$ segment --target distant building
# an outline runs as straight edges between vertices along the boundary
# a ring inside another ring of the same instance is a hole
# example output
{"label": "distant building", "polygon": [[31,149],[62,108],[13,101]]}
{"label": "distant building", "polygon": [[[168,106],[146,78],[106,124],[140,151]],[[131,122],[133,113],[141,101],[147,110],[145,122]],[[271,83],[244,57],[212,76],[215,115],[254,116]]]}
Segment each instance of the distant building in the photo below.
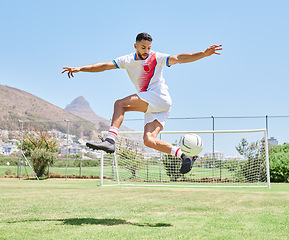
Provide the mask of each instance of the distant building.
{"label": "distant building", "polygon": [[277,139],[276,139],[273,137],[272,137],[269,139],[268,140],[269,145],[276,146],[278,145],[278,143]]}
{"label": "distant building", "polygon": [[234,156],[229,156],[225,157],[224,161],[225,160],[230,161],[241,161],[245,159],[239,156],[233,155]]}
{"label": "distant building", "polygon": [[[77,154],[81,154],[81,147],[80,149],[79,145],[75,144],[71,145],[69,145],[68,148],[68,154],[70,155]],[[63,146],[61,149],[61,150],[60,154],[62,155],[66,155],[67,153],[67,146]]]}
{"label": "distant building", "polygon": [[20,150],[16,147],[18,146],[12,145],[14,144],[4,143],[2,142],[1,146],[0,147],[0,154],[8,156],[14,152],[18,152]]}
{"label": "distant building", "polygon": [[205,157],[213,159],[214,158],[218,160],[224,160],[224,154],[225,156],[224,152],[214,151],[216,152],[208,152],[204,154],[204,158]]}
{"label": "distant building", "polygon": [[0,130],[0,135],[4,138],[8,139],[9,133],[9,131],[7,130]]}

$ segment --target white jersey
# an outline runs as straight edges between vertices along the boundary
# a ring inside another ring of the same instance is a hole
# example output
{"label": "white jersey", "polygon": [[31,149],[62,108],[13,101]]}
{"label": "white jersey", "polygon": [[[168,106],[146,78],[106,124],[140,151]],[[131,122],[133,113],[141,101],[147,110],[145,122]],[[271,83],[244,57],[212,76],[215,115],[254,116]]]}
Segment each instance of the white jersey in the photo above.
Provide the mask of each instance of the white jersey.
{"label": "white jersey", "polygon": [[148,57],[144,60],[136,60],[136,53],[132,53],[118,58],[113,61],[116,67],[119,68],[126,69],[131,80],[136,88],[137,92],[144,92],[150,90],[159,88],[163,88],[167,89],[163,75],[162,67],[168,66],[168,61],[170,55],[157,52],[151,51]]}

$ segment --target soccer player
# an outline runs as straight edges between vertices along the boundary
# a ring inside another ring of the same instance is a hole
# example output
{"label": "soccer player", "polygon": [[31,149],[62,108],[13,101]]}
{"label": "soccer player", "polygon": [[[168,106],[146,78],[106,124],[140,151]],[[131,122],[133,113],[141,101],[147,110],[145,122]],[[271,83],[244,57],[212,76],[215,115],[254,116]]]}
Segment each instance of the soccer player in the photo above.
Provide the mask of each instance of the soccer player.
{"label": "soccer player", "polygon": [[152,38],[148,33],[139,33],[136,38],[136,42],[134,45],[136,52],[117,58],[112,61],[104,63],[95,63],[90,65],[78,67],[64,67],[62,73],[67,72],[69,78],[74,77],[72,73],[83,72],[100,72],[115,69],[125,69],[136,88],[137,93],[116,101],[114,105],[114,111],[111,124],[106,139],[99,143],[87,143],[87,147],[97,150],[102,150],[112,154],[115,150],[115,141],[120,127],[123,121],[125,112],[132,111],[137,111],[145,113],[144,118],[144,132],[143,139],[146,146],[168,154],[171,154],[182,159],[182,165],[180,171],[183,175],[190,171],[197,157],[190,157],[182,153],[181,149],[157,138],[158,134],[163,128],[166,120],[170,112],[171,104],[171,100],[162,70],[164,66],[170,67],[175,64],[192,62],[215,54],[221,54],[217,51],[222,50],[221,45],[213,45],[209,47],[204,51],[195,53],[184,53],[176,55],[171,55],[155,52],[151,50]]}

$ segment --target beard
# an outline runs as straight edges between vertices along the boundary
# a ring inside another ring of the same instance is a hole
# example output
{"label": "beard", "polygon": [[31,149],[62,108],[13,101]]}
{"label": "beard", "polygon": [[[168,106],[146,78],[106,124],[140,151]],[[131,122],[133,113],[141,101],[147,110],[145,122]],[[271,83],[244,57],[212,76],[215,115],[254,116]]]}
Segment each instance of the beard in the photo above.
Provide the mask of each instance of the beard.
{"label": "beard", "polygon": [[[142,60],[145,60],[148,56],[148,54],[144,54],[142,55],[141,53],[137,52],[138,57]],[[144,55],[144,56],[143,57],[143,55]]]}

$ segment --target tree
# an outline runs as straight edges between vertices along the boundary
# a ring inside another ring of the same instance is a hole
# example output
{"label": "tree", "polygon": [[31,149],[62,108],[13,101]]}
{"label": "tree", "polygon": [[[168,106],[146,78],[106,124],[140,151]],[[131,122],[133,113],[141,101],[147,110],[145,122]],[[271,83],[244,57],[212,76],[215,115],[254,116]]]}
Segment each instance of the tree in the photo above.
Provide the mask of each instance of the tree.
{"label": "tree", "polygon": [[[58,152],[58,142],[56,138],[52,134],[47,131],[37,130],[27,131],[23,134],[22,147],[23,154],[27,157],[31,157],[31,162],[32,160],[34,170],[37,176],[42,176],[45,172],[48,165],[52,165],[56,158],[53,153]],[[18,145],[19,149],[20,147],[19,143]]]}
{"label": "tree", "polygon": [[[60,149],[56,148],[58,147],[58,142],[54,135],[48,132],[49,131],[36,130],[38,129],[31,131],[26,131],[23,133],[22,150],[26,157],[30,157],[35,149],[42,149],[48,152],[56,152]],[[19,144],[18,147],[20,148]]]}
{"label": "tree", "polygon": [[239,179],[245,178],[248,182],[259,182],[265,181],[267,180],[263,177],[266,176],[266,166],[265,155],[266,157],[265,148],[265,140],[258,141],[250,143],[245,139],[243,138],[240,143],[236,148],[240,155],[244,156],[247,159],[240,166],[240,167],[239,171],[236,171],[236,174]]}

